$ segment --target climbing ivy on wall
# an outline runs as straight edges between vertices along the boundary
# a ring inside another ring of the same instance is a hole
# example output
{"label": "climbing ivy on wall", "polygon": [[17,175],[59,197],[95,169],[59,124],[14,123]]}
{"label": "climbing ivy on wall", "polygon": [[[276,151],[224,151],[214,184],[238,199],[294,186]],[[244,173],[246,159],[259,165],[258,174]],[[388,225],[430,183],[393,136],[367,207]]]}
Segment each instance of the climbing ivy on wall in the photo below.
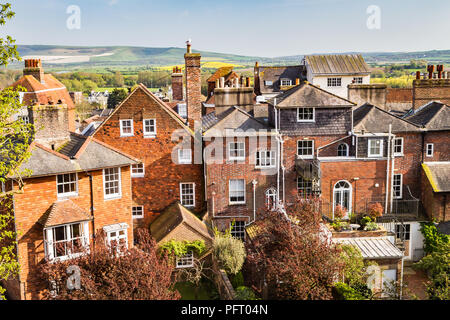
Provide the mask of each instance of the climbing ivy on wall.
{"label": "climbing ivy on wall", "polygon": [[160,246],[161,253],[165,253],[179,257],[183,256],[189,252],[189,251],[193,251],[194,255],[200,256],[206,250],[206,246],[203,240],[187,241],[188,240],[180,241],[175,240],[171,240],[166,242]]}

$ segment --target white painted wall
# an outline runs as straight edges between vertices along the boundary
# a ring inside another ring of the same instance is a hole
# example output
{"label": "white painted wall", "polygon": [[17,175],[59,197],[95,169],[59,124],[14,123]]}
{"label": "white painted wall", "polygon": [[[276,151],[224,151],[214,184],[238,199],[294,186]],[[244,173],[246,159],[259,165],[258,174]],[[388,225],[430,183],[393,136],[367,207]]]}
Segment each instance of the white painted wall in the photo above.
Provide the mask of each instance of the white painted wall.
{"label": "white painted wall", "polygon": [[[348,90],[347,86],[352,83],[354,77],[361,77],[361,75],[343,75],[321,76],[311,76],[309,71],[307,77],[308,81],[314,85],[319,86],[320,88],[346,99],[348,98]],[[340,87],[328,87],[328,78],[332,78],[337,77],[342,79]],[[370,75],[362,76],[363,80],[363,84],[370,84]]]}

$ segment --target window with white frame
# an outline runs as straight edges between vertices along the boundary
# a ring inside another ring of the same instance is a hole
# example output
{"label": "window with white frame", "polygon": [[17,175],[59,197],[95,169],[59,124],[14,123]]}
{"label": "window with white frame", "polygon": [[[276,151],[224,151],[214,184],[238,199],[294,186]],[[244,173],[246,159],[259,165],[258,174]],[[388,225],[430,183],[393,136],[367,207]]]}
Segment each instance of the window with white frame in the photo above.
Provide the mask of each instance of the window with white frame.
{"label": "window with white frame", "polygon": [[273,82],[269,80],[265,80],[264,82],[266,86],[272,86],[273,84]]}
{"label": "window with white frame", "polygon": [[181,103],[177,105],[178,113],[182,118],[186,119],[187,117],[187,106],[184,102],[184,104]]}
{"label": "window with white frame", "polygon": [[105,231],[106,235],[106,239],[107,245],[111,247],[111,248],[115,248],[116,252],[119,252],[124,250],[129,247],[128,246],[128,238],[127,231],[128,225],[125,223],[121,223],[113,225],[106,226],[102,229]]}
{"label": "window with white frame", "polygon": [[229,160],[245,160],[245,142],[230,142],[228,146],[229,146],[228,150]]}
{"label": "window with white frame", "polygon": [[368,142],[368,157],[382,157],[383,155],[383,139],[369,139]]}
{"label": "window with white frame", "polygon": [[28,124],[30,123],[29,116],[19,116],[19,117],[22,121],[24,124]]}
{"label": "window with white frame", "polygon": [[283,86],[288,86],[292,85],[292,80],[288,79],[281,79],[280,81],[280,85]]}
{"label": "window with white frame", "polygon": [[81,255],[88,249],[89,241],[89,227],[88,222],[79,222],[75,223],[67,224],[44,229],[45,243],[45,249],[47,257],[51,260],[58,258],[58,259],[63,260],[76,257]]}
{"label": "window with white frame", "polygon": [[143,218],[144,216],[144,207],[142,206],[136,206],[132,207],[132,217],[135,218]]}
{"label": "window with white frame", "polygon": [[125,137],[134,135],[133,124],[133,120],[131,119],[122,119],[124,120],[120,120],[120,136]]}
{"label": "window with white frame", "polygon": [[334,77],[330,78],[327,78],[327,86],[330,87],[341,87],[342,78]]}
{"label": "window with white frame", "polygon": [[103,171],[104,193],[104,199],[119,198],[121,195],[121,185],[120,172],[120,168],[110,168],[108,169],[104,169]]}
{"label": "window with white frame", "polygon": [[152,137],[156,136],[156,119],[144,119],[143,122],[143,129],[144,137]]}
{"label": "window with white frame", "polygon": [[426,145],[426,156],[429,157],[433,157],[434,149],[434,144],[432,143],[430,143]]}
{"label": "window with white frame", "polygon": [[78,194],[78,184],[77,173],[68,173],[70,174],[65,174],[57,175],[57,195],[60,199],[60,197],[64,197],[77,196]]}
{"label": "window with white frame", "polygon": [[303,158],[313,158],[314,152],[314,141],[312,140],[298,140],[297,143],[297,155]]}
{"label": "window with white frame", "polygon": [[108,233],[107,235],[108,243],[111,247],[116,247],[118,251],[122,251],[123,249],[127,248],[128,245],[127,240],[127,232],[126,228],[121,230],[113,231]]}
{"label": "window with white frame", "polygon": [[183,206],[190,207],[194,207],[195,205],[195,183],[180,183],[180,201]]}
{"label": "window with white frame", "polygon": [[245,204],[245,180],[243,179],[232,179],[230,180],[229,181],[229,203],[232,204]]}
{"label": "window with white frame", "polygon": [[315,109],[313,108],[297,108],[297,122],[314,122],[315,120]]}
{"label": "window with white frame", "polygon": [[131,167],[131,177],[144,177],[145,173],[145,167],[143,163],[138,163],[140,164],[133,164]]}
{"label": "window with white frame", "polygon": [[354,77],[353,79],[353,83],[358,84],[362,84],[363,82],[363,77]]}
{"label": "window with white frame", "polygon": [[406,240],[410,240],[410,224],[397,224],[396,226],[395,224],[396,234],[396,238]]}
{"label": "window with white frame", "polygon": [[181,164],[191,164],[192,160],[192,153],[191,149],[178,149],[178,163]]}
{"label": "window with white frame", "polygon": [[393,177],[393,195],[394,199],[401,199],[402,197],[402,174],[394,174]]}
{"label": "window with white frame", "polygon": [[341,143],[343,144],[339,144],[337,151],[338,156],[343,156],[341,157],[349,156],[349,146],[345,143]]}
{"label": "window with white frame", "polygon": [[394,141],[393,149],[394,156],[403,156],[403,138],[401,137],[397,138],[395,138]]}
{"label": "window with white frame", "polygon": [[243,241],[245,241],[245,221],[234,221],[230,223],[231,232],[231,236],[237,239],[239,239]]}
{"label": "window with white frame", "polygon": [[274,167],[275,165],[275,151],[265,150],[260,150],[256,152],[256,166],[257,168],[261,168]]}
{"label": "window with white frame", "polygon": [[303,197],[308,197],[312,195],[312,182],[313,181],[304,179],[302,176],[298,176],[297,179],[297,190],[299,195]]}
{"label": "window with white frame", "polygon": [[193,267],[194,265],[194,256],[192,251],[188,251],[186,254],[180,257],[177,257],[176,262],[176,268],[186,268]]}

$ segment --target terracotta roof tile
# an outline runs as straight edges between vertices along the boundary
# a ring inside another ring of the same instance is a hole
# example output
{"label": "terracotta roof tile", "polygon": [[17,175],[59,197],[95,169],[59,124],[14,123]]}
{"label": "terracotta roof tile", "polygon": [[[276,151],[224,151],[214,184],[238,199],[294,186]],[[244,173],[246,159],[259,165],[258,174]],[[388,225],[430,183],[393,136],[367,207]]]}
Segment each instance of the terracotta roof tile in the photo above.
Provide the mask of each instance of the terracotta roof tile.
{"label": "terracotta roof tile", "polygon": [[58,201],[52,204],[52,205],[39,220],[38,222],[46,228],[54,226],[83,221],[91,220],[91,216],[85,211],[78,206],[71,200],[67,198],[67,200]]}

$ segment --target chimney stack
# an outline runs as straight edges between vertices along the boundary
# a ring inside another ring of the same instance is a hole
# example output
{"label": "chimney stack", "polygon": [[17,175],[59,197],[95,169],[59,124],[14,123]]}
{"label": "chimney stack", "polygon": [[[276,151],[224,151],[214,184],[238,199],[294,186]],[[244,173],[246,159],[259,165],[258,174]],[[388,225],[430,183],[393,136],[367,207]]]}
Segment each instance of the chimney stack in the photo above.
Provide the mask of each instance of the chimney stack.
{"label": "chimney stack", "polygon": [[183,99],[183,75],[181,70],[182,69],[177,66],[173,68],[173,72],[171,77],[172,85],[172,98],[173,100],[182,101]]}
{"label": "chimney stack", "polygon": [[442,78],[442,74],[444,67],[443,69],[443,65],[437,65],[438,77],[438,79],[441,79]]}
{"label": "chimney stack", "polygon": [[186,101],[187,107],[189,124],[193,129],[195,121],[201,122],[202,114],[201,86],[201,57],[200,53],[192,53],[191,48],[191,40],[186,41],[187,49],[185,56],[184,54],[185,62],[186,90]]}
{"label": "chimney stack", "polygon": [[246,85],[244,86],[249,87],[250,87],[250,77],[246,77]]}
{"label": "chimney stack", "polygon": [[298,85],[296,86],[300,85],[300,79],[298,78],[296,78],[295,83],[295,85]]}
{"label": "chimney stack", "polygon": [[44,76],[44,71],[42,67],[42,64],[41,59],[26,59],[25,62],[25,67],[23,71],[23,75],[26,76],[26,75],[30,75],[34,77],[41,83],[45,83]]}
{"label": "chimney stack", "polygon": [[420,71],[416,71],[416,79],[419,80],[421,79],[421,72]]}
{"label": "chimney stack", "polygon": [[433,79],[434,65],[428,65],[427,70],[429,74],[429,78],[428,76],[429,79]]}

